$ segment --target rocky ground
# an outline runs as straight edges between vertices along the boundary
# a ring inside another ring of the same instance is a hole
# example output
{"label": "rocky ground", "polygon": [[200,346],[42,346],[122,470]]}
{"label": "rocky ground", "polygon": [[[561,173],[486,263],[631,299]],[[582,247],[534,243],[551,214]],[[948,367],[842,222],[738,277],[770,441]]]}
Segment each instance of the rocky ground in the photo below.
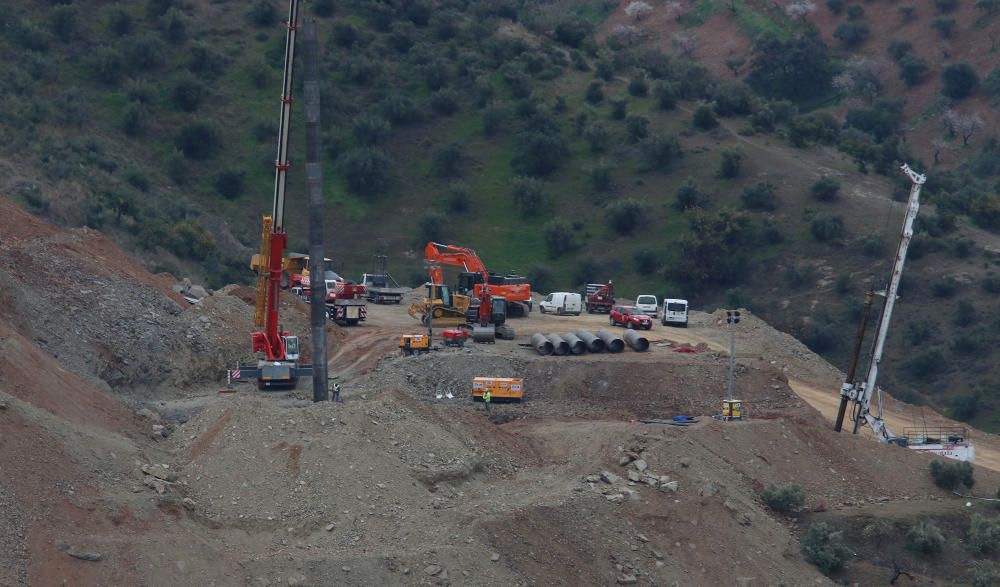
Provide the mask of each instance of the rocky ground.
{"label": "rocky ground", "polygon": [[[517,339],[403,358],[397,351],[398,335],[421,329],[403,306],[369,306],[369,320],[357,328],[328,328],[330,371],[343,388],[343,402],[313,404],[308,380],[294,392],[262,393],[247,384],[226,389],[222,370],[248,355],[252,290],[232,285],[191,304],[174,290],[175,281],[146,273],[95,232],[56,230],[29,218],[14,221],[0,241],[5,320],[0,331],[0,585],[365,585],[378,584],[533,585],[538,584],[753,585],[830,583],[799,553],[798,517],[783,517],[765,508],[759,493],[769,484],[794,482],[805,489],[807,513],[854,516],[862,507],[921,513],[948,506],[952,497],[930,484],[926,457],[831,430],[823,403],[835,390],[839,373],[799,344],[748,314],[738,335],[735,389],[752,418],[727,424],[713,419],[726,390],[728,334],[718,314],[695,312],[688,329],[653,328],[650,351],[542,358],[526,343],[531,334],[607,328],[606,316],[538,316],[513,320]],[[490,413],[469,398],[471,378],[480,375],[524,377],[528,394],[521,404],[494,404]],[[304,337],[309,306],[290,297],[283,302],[283,322]],[[694,415],[700,422],[686,427],[640,423],[640,419]],[[67,321],[49,310],[54,304],[94,319]],[[979,468],[977,487],[995,488],[1000,476]],[[886,569],[868,562],[872,578]],[[977,434],[988,448],[996,439]]]}

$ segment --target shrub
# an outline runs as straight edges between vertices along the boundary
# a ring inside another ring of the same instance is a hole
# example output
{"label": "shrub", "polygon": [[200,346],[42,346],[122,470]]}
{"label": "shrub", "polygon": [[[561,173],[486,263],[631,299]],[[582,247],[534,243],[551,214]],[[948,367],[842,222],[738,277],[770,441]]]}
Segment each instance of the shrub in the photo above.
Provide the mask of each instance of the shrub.
{"label": "shrub", "polygon": [[841,185],[839,181],[832,177],[823,175],[811,188],[810,191],[811,196],[816,199],[823,202],[830,202],[837,199]]}
{"label": "shrub", "polygon": [[745,158],[745,154],[740,150],[735,148],[726,148],[721,152],[720,159],[720,165],[718,175],[722,178],[734,178],[739,176],[741,169],[742,163]]}
{"label": "shrub", "polygon": [[501,128],[508,115],[508,109],[504,104],[497,102],[492,102],[484,108],[482,116],[483,132],[485,136],[490,137],[494,136]]}
{"label": "shrub", "polygon": [[938,11],[941,13],[945,13],[953,11],[958,5],[958,0],[933,0],[933,3]]}
{"label": "shrub", "polygon": [[199,261],[211,257],[215,249],[215,243],[210,233],[202,226],[191,221],[183,220],[173,225],[166,234],[165,246],[179,256]]}
{"label": "shrub", "polygon": [[355,137],[360,145],[365,146],[374,146],[382,143],[389,135],[391,131],[391,124],[385,119],[380,116],[372,114],[367,114],[359,117],[355,120],[352,129]]}
{"label": "shrub", "polygon": [[810,222],[810,232],[815,239],[822,242],[827,242],[834,239],[840,238],[844,232],[844,224],[841,216],[827,213],[819,213]]}
{"label": "shrub", "polygon": [[923,320],[916,320],[914,321],[908,321],[904,330],[904,336],[907,343],[913,346],[918,346],[924,343],[930,336],[933,330],[937,328],[932,328],[932,324]]}
{"label": "shrub", "polygon": [[719,125],[712,104],[708,103],[702,102],[695,109],[692,120],[694,127],[703,130],[711,130],[715,128]]}
{"label": "shrub", "polygon": [[906,4],[908,5],[901,5],[897,7],[897,11],[903,19],[905,21],[910,21],[915,17],[916,13],[916,7],[913,5]]}
{"label": "shrub", "polygon": [[907,371],[917,378],[923,380],[930,378],[938,373],[942,369],[945,358],[942,352],[936,349],[932,349],[913,355],[905,364]]}
{"label": "shrub", "polygon": [[776,512],[784,514],[792,512],[800,508],[805,502],[805,494],[803,490],[800,486],[793,484],[785,485],[770,485],[762,492],[762,497],[766,505],[771,509]]}
{"label": "shrub", "polygon": [[880,257],[884,255],[886,248],[885,240],[880,234],[872,233],[861,239],[861,247],[864,254],[870,257]]}
{"label": "shrub", "polygon": [[656,271],[660,262],[659,254],[650,249],[644,248],[636,251],[633,255],[633,261],[637,272],[641,275],[650,275]]}
{"label": "shrub", "polygon": [[448,210],[454,213],[459,214],[467,212],[470,206],[471,196],[467,186],[462,183],[454,183],[449,187],[448,194]]}
{"label": "shrub", "polygon": [[536,264],[529,267],[526,275],[534,291],[550,291],[553,287],[553,272],[549,266],[542,264]]}
{"label": "shrub", "polygon": [[459,101],[460,99],[458,92],[448,88],[444,88],[432,94],[430,98],[430,106],[436,112],[444,116],[449,116],[454,114],[459,111],[460,107]]}
{"label": "shrub", "polygon": [[542,209],[546,202],[547,198],[542,181],[533,177],[525,176],[517,176],[512,179],[511,185],[513,201],[522,216],[526,217],[534,215]]}
{"label": "shrub", "polygon": [[673,206],[675,209],[682,212],[692,208],[701,208],[706,207],[707,197],[699,189],[693,178],[688,177],[686,181],[679,187],[675,193],[675,200]]}
{"label": "shrub", "polygon": [[851,289],[851,276],[845,273],[841,273],[836,278],[834,284],[834,288],[837,293],[842,295],[848,293]]}
{"label": "shrub", "polygon": [[328,17],[333,15],[335,11],[335,4],[334,0],[314,0],[312,3],[312,9],[314,14],[321,17]]}
{"label": "shrub", "polygon": [[946,298],[953,296],[957,290],[957,283],[952,277],[943,277],[932,283],[932,293],[935,297]]}
{"label": "shrub", "polygon": [[350,190],[358,194],[371,195],[384,191],[388,186],[391,176],[392,161],[386,153],[379,149],[371,147],[360,147],[341,154],[337,159],[337,166],[344,177]]}
{"label": "shrub", "polygon": [[431,166],[433,174],[440,178],[447,178],[456,176],[460,174],[466,158],[463,147],[456,143],[450,143],[434,150],[432,157]]}
{"label": "shrub", "polygon": [[606,149],[610,140],[610,133],[604,124],[600,121],[597,121],[587,126],[584,135],[589,144],[591,153],[603,153]]}
{"label": "shrub", "polygon": [[646,97],[649,93],[649,86],[645,72],[641,71],[631,79],[628,87],[628,91],[631,96],[638,97]]}
{"label": "shrub", "polygon": [[163,16],[173,5],[175,0],[147,0],[146,7],[146,16],[150,19],[155,19]]}
{"label": "shrub", "polygon": [[543,235],[547,250],[550,258],[557,258],[571,251],[575,248],[574,235],[572,225],[568,222],[563,220],[555,219],[545,223],[543,230]]}
{"label": "shrub", "polygon": [[855,21],[863,18],[865,13],[864,8],[860,5],[852,5],[848,7],[847,14],[848,20]]}
{"label": "shrub", "polygon": [[161,66],[164,62],[166,51],[163,41],[152,33],[148,32],[137,36],[131,41],[127,55],[128,66],[134,71],[149,71]]}
{"label": "shrub", "polygon": [[211,159],[217,154],[221,146],[221,139],[218,130],[213,126],[205,122],[193,122],[183,127],[175,138],[175,145],[183,154],[186,159]]}
{"label": "shrub", "polygon": [[983,278],[981,285],[982,289],[987,293],[996,294],[1000,293],[1000,276],[992,273]]}
{"label": "shrub", "polygon": [[130,14],[118,6],[114,6],[109,12],[108,21],[108,30],[115,35],[120,36],[125,36],[132,33],[133,25],[132,18]]}
{"label": "shrub", "polygon": [[200,105],[207,89],[195,78],[191,74],[184,72],[175,80],[171,89],[171,98],[174,104],[181,110],[185,112],[194,112]]}
{"label": "shrub", "polygon": [[892,523],[884,519],[876,518],[867,523],[862,530],[862,536],[867,540],[874,542],[879,548],[883,541],[896,535],[896,533]]}
{"label": "shrub", "polygon": [[990,562],[984,561],[973,569],[970,574],[970,581],[971,587],[994,587],[1000,584],[1000,566]]}
{"label": "shrub", "polygon": [[676,106],[677,96],[678,92],[676,84],[669,82],[659,81],[654,88],[654,97],[656,101],[656,107],[660,110],[673,110]]}
{"label": "shrub", "polygon": [[626,118],[627,110],[627,99],[623,98],[616,98],[611,100],[610,105],[611,105],[610,116],[613,120],[623,120]]}
{"label": "shrub", "polygon": [[770,218],[764,218],[759,228],[759,238],[762,243],[767,244],[777,244],[783,242],[785,238],[777,222]]}
{"label": "shrub", "polygon": [[122,125],[122,129],[125,134],[131,137],[135,137],[141,135],[145,128],[145,123],[148,115],[147,111],[142,104],[135,102],[130,102],[123,113]]}
{"label": "shrub", "polygon": [[948,17],[936,17],[930,21],[929,26],[936,31],[937,31],[942,39],[952,39],[957,22],[954,18]]}
{"label": "shrub", "polygon": [[965,422],[972,420],[978,414],[980,397],[979,394],[973,393],[955,398],[952,403],[952,409],[951,414],[954,419]]}
{"label": "shrub", "polygon": [[835,530],[830,526],[824,523],[812,523],[801,538],[801,550],[807,561],[815,565],[824,573],[828,574],[839,570],[850,555],[850,550],[843,544],[841,532]]}
{"label": "shrub", "polygon": [[162,31],[164,38],[171,44],[177,45],[183,42],[187,37],[187,23],[183,14],[176,8],[171,8],[163,18]]}
{"label": "shrub", "polygon": [[638,115],[629,115],[626,121],[626,135],[629,143],[637,143],[648,136],[649,132],[649,121],[646,117]]}
{"label": "shrub", "polygon": [[845,47],[852,48],[856,47],[864,43],[868,38],[870,34],[870,28],[867,23],[858,21],[849,21],[839,25],[833,33],[833,37],[839,40]]}
{"label": "shrub", "polygon": [[78,30],[79,18],[76,10],[71,6],[64,5],[52,9],[49,15],[49,23],[52,33],[59,39],[64,42],[69,42],[75,37]]}
{"label": "shrub", "polygon": [[392,93],[381,101],[378,108],[380,114],[394,124],[399,125],[418,121],[424,116],[419,107],[407,96],[397,93]]}
{"label": "shrub", "polygon": [[259,27],[267,27],[273,25],[277,20],[277,13],[272,2],[265,0],[258,0],[251,5],[246,15],[248,21],[252,24]]}
{"label": "shrub", "polygon": [[645,224],[645,209],[642,204],[634,200],[628,199],[613,202],[606,210],[606,222],[613,231],[620,235],[628,235],[633,233],[643,225]]}
{"label": "shrub", "polygon": [[973,324],[977,318],[976,308],[971,303],[966,300],[960,300],[956,306],[955,314],[952,322],[959,327],[967,327]]}
{"label": "shrub", "polygon": [[933,554],[938,552],[942,549],[945,540],[943,534],[938,526],[929,520],[924,520],[915,524],[911,529],[907,537],[907,546],[916,551],[923,554]]}
{"label": "shrub", "polygon": [[917,85],[924,80],[929,69],[927,61],[921,57],[914,55],[905,55],[899,62],[899,77],[909,88]]}
{"label": "shrub", "polygon": [[243,194],[245,187],[245,174],[242,170],[232,169],[228,169],[221,172],[217,177],[215,183],[216,191],[224,197],[228,199],[235,199]]}
{"label": "shrub", "polygon": [[125,179],[127,183],[142,192],[148,192],[151,186],[151,182],[148,175],[137,169],[134,169],[127,172],[125,176]]}
{"label": "shrub", "polygon": [[418,229],[418,243],[424,243],[431,241],[439,241],[444,240],[444,228],[447,224],[447,220],[445,216],[439,212],[428,212],[421,215],[417,221]]}
{"label": "shrub", "polygon": [[511,162],[512,167],[521,174],[536,176],[546,175],[556,170],[561,164],[568,152],[566,141],[557,132],[551,133],[545,133],[538,130],[526,130],[517,135],[517,148]]}
{"label": "shrub", "polygon": [[612,181],[611,170],[611,166],[602,163],[586,169],[586,172],[591,185],[596,191],[603,192],[610,189]]}
{"label": "shrub", "polygon": [[942,94],[949,98],[960,100],[967,97],[972,94],[978,83],[978,77],[972,67],[966,63],[957,63],[946,66],[941,75],[942,83]]}
{"label": "shrub", "polygon": [[840,339],[840,335],[837,326],[830,321],[829,317],[822,313],[817,313],[802,333],[802,341],[812,350],[817,353],[821,353],[834,349]]}
{"label": "shrub", "polygon": [[847,3],[847,0],[827,0],[826,4],[829,9],[833,14],[838,15],[842,12]]}
{"label": "shrub", "polygon": [[961,354],[970,354],[976,352],[979,347],[979,342],[977,338],[966,334],[958,334],[953,337],[950,347],[954,352]]}
{"label": "shrub", "polygon": [[898,62],[905,56],[911,53],[913,49],[913,46],[911,42],[904,40],[894,39],[890,41],[887,47],[887,52],[894,60]]}
{"label": "shrub", "polygon": [[933,460],[929,465],[929,471],[934,482],[938,487],[951,491],[957,489],[961,484],[970,489],[975,485],[974,474],[974,469],[971,463],[964,461],[950,461],[946,462],[937,460]]}
{"label": "shrub", "polygon": [[662,172],[667,171],[671,162],[681,156],[681,148],[675,137],[658,135],[643,140],[640,144],[640,158],[639,167],[640,171],[649,171],[656,170]]}
{"label": "shrub", "polygon": [[771,211],[777,209],[776,187],[769,182],[763,181],[744,188],[741,194],[741,200],[744,207],[750,210],[764,210]]}
{"label": "shrub", "polygon": [[607,82],[613,79],[615,71],[614,65],[608,58],[601,58],[596,62],[595,71],[596,75],[601,79]]}

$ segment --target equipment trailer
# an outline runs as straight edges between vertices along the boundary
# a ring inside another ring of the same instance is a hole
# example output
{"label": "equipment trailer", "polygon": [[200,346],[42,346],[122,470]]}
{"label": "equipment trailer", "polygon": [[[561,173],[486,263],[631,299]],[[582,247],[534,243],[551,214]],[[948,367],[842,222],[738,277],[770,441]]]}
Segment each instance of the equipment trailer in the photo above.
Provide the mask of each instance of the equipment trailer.
{"label": "equipment trailer", "polygon": [[371,272],[363,274],[361,283],[366,287],[366,296],[368,301],[377,304],[400,304],[403,297],[409,290],[400,286],[387,271],[386,264],[387,257],[383,255],[375,255],[373,261],[373,268]]}

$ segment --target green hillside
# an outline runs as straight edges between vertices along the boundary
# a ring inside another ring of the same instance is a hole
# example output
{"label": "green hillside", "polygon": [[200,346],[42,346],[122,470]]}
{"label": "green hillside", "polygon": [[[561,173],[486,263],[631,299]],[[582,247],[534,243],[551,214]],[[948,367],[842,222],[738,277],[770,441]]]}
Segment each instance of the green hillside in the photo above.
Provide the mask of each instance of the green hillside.
{"label": "green hillside", "polygon": [[[336,270],[360,275],[374,253],[387,254],[395,278],[414,284],[422,281],[421,249],[429,238],[476,248],[491,270],[526,272],[539,292],[613,279],[624,297],[646,292],[688,297],[696,307],[747,306],[843,366],[870,275],[881,285],[895,245],[909,182],[896,169],[905,160],[930,178],[887,356],[886,388],[912,401],[928,402],[998,430],[995,295],[1000,290],[997,140],[989,138],[989,101],[1000,88],[1000,77],[976,51],[993,30],[992,15],[969,6],[922,6],[911,15],[878,4],[808,3],[806,16],[753,2],[650,3],[648,15],[626,15],[627,3],[587,0],[552,2],[476,0],[346,1],[303,2],[303,18],[317,18],[321,38],[326,229]],[[214,286],[250,279],[247,263],[257,244],[260,215],[270,209],[286,4],[280,1],[160,0],[116,4],[66,0],[48,3],[15,1],[1,40],[5,193],[57,223],[103,229],[151,267],[194,277]],[[289,233],[293,249],[305,250],[303,111],[294,107]],[[948,58],[924,56],[917,36],[937,18],[956,19]]]}

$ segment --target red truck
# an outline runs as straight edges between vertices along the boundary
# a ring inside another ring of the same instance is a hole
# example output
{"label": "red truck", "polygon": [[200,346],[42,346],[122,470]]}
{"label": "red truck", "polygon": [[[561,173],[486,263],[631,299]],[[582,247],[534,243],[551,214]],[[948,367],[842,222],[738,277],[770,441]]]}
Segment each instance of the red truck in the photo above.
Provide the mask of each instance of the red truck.
{"label": "red truck", "polygon": [[624,326],[629,329],[641,329],[650,330],[654,320],[648,315],[634,306],[614,306],[611,310],[609,318],[610,325],[615,326]]}

